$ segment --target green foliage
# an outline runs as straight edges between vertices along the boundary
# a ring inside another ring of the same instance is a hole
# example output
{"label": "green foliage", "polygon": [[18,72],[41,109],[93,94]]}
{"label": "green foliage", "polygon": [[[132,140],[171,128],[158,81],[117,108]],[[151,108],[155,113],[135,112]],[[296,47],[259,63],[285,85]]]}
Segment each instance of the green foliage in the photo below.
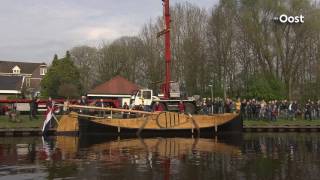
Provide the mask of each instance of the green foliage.
{"label": "green foliage", "polygon": [[258,98],[268,100],[278,99],[282,99],[285,98],[285,87],[283,83],[278,79],[272,75],[268,75],[256,74],[258,75],[254,75],[249,78],[248,87],[247,98]]}
{"label": "green foliage", "polygon": [[7,96],[8,101],[9,100],[13,100],[21,98],[21,96],[19,95],[11,95]]}
{"label": "green foliage", "polygon": [[59,87],[58,91],[58,95],[61,97],[70,98],[76,98],[80,96],[79,91],[78,91],[76,86],[73,84],[61,84]]}
{"label": "green foliage", "polygon": [[318,82],[308,82],[304,84],[304,87],[302,93],[301,91],[302,97],[301,101],[307,101],[309,99],[317,100],[320,99],[319,88],[320,90],[320,83]]}
{"label": "green foliage", "polygon": [[[64,98],[69,97],[75,97],[80,95],[81,93],[81,87],[80,83],[79,72],[77,68],[73,63],[70,58],[70,56],[69,52],[67,52],[65,57],[61,59],[56,59],[56,55],[51,67],[49,67],[48,72],[45,76],[41,82],[41,92],[42,96],[47,97],[59,98],[64,97]],[[62,92],[62,90],[66,90],[67,89],[71,91],[72,92]]]}

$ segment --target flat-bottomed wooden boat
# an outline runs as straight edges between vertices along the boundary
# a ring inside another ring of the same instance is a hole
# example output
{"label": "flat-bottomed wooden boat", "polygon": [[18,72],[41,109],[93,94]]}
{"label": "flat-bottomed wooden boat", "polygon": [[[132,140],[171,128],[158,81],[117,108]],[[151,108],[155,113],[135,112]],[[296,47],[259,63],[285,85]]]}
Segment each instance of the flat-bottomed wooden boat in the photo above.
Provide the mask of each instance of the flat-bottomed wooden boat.
{"label": "flat-bottomed wooden boat", "polygon": [[[231,131],[237,132],[242,131],[242,122],[238,114],[234,113],[229,113],[210,115],[198,115],[182,114],[175,112],[148,112],[129,110],[110,108],[103,108],[88,106],[71,106],[74,108],[84,108],[88,110],[106,110],[112,113],[110,115],[102,117],[76,113],[74,112],[61,117],[57,131],[59,133],[78,132],[81,134],[93,133],[98,134],[102,133],[106,134],[145,133],[196,133],[209,132],[213,133]],[[129,118],[123,118],[121,114],[126,113],[125,115]]]}

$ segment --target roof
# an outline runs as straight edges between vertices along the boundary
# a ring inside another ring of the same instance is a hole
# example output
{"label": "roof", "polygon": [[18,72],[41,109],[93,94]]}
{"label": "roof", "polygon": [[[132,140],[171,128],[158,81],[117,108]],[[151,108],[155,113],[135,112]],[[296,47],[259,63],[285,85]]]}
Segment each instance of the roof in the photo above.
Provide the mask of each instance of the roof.
{"label": "roof", "polygon": [[23,81],[23,77],[21,76],[0,76],[0,90],[21,90],[22,83]]}
{"label": "roof", "polygon": [[18,66],[21,70],[20,74],[21,73],[26,74],[32,74],[36,68],[37,68],[42,65],[47,65],[44,63],[38,63],[22,62],[4,61],[0,61],[0,73],[12,73],[12,69],[16,66]]}
{"label": "roof", "polygon": [[130,95],[135,91],[140,89],[140,87],[139,86],[120,76],[117,76],[104,83],[97,86],[88,93],[93,94],[102,94],[107,95],[105,94],[120,95]]}

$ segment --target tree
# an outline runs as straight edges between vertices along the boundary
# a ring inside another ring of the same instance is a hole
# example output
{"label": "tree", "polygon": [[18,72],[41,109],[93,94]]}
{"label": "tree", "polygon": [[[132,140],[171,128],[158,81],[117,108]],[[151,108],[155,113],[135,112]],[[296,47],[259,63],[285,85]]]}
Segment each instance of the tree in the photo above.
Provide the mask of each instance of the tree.
{"label": "tree", "polygon": [[98,71],[99,67],[98,66],[98,52],[97,48],[86,46],[79,46],[71,49],[70,54],[71,54],[71,58],[75,65],[78,69],[80,73],[80,82],[83,89],[81,90],[83,90],[82,94],[88,92],[93,86],[97,84],[98,80]]}
{"label": "tree", "polygon": [[58,89],[58,94],[60,97],[69,98],[76,98],[80,96],[79,91],[75,85],[73,84],[61,84]]}
{"label": "tree", "polygon": [[[206,97],[211,93],[208,84],[213,84],[214,96],[244,97],[279,98],[300,99],[319,98],[320,78],[320,9],[317,1],[305,0],[223,0],[213,7],[211,11],[206,11],[191,3],[178,3],[171,7],[172,22],[170,31],[171,35],[172,51],[171,79],[180,83],[182,89],[186,89],[189,95],[199,94]],[[164,38],[156,38],[157,33],[164,29],[163,17],[158,17],[144,25],[139,35],[131,37],[122,37],[104,45],[100,48],[83,47],[76,47],[71,50],[71,58],[80,71],[80,79],[85,92],[95,84],[105,81],[117,75],[121,75],[143,86],[157,90],[160,82],[164,81],[165,66],[164,55]],[[305,14],[305,24],[281,24],[272,19],[282,14],[295,15]],[[55,80],[49,82],[61,84],[59,77],[50,77]],[[56,57],[52,64],[53,67],[61,61]]]}
{"label": "tree", "polygon": [[252,75],[249,79],[248,90],[249,88],[248,92],[245,97],[250,98],[255,98],[269,100],[273,100],[278,99],[276,100],[282,99],[286,99],[285,90],[284,85],[281,80],[278,79],[271,74],[267,75],[261,74],[254,74],[256,75]]}
{"label": "tree", "polygon": [[109,45],[104,45],[99,51],[98,72],[100,81],[108,80],[117,75],[120,75],[134,82],[143,81],[143,79],[138,79],[144,76],[143,73],[145,72],[142,61],[143,57],[142,51],[143,49],[143,45],[140,38],[133,36],[135,37],[123,37],[116,40]]}
{"label": "tree", "polygon": [[212,10],[207,29],[208,34],[207,38],[209,46],[208,48],[208,52],[210,59],[210,66],[212,70],[211,78],[218,79],[214,81],[218,81],[221,86],[220,88],[223,90],[223,95],[226,99],[228,88],[232,90],[234,82],[234,77],[236,77],[237,60],[235,56],[236,34],[237,27],[235,25],[235,19],[237,18],[236,9],[236,1],[232,0],[228,0],[226,1],[222,1],[216,8]]}
{"label": "tree", "polygon": [[[75,92],[71,92],[69,93],[73,96],[80,94],[81,90],[80,78],[80,74],[77,68],[73,63],[70,58],[70,54],[67,52],[65,57],[61,59],[55,59],[55,61],[49,68],[47,73],[41,82],[41,92],[42,96],[47,97],[59,98],[62,97],[66,98],[68,94],[62,93],[61,91],[62,89],[66,89],[67,87]],[[59,94],[59,90],[60,88],[60,92]],[[77,88],[72,88],[75,87]]]}

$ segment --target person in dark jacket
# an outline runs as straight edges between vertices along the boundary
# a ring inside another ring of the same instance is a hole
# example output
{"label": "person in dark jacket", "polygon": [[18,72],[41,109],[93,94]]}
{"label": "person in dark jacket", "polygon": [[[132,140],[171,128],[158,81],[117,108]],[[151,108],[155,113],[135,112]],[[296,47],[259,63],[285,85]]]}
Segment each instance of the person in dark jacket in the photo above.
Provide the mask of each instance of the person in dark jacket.
{"label": "person in dark jacket", "polygon": [[87,100],[85,96],[82,96],[80,101],[80,105],[87,106],[88,104]]}
{"label": "person in dark jacket", "polygon": [[304,118],[307,119],[307,116],[309,120],[312,120],[312,118],[311,114],[312,110],[311,102],[309,99],[308,101],[305,105],[305,107]]}
{"label": "person in dark jacket", "polygon": [[29,115],[31,121],[32,119],[33,118],[37,119],[37,113],[38,105],[38,101],[37,99],[33,97],[30,103],[30,117]]}
{"label": "person in dark jacket", "polygon": [[[123,114],[122,115],[124,119],[128,118],[129,113],[127,112],[123,112]],[[128,106],[127,102],[125,102],[122,108],[128,110],[129,108],[129,104]]]}
{"label": "person in dark jacket", "polygon": [[242,118],[242,119],[246,119],[247,118],[246,107],[247,109],[246,105],[247,107],[247,102],[245,98],[244,100],[242,100],[240,108],[240,114]]}

